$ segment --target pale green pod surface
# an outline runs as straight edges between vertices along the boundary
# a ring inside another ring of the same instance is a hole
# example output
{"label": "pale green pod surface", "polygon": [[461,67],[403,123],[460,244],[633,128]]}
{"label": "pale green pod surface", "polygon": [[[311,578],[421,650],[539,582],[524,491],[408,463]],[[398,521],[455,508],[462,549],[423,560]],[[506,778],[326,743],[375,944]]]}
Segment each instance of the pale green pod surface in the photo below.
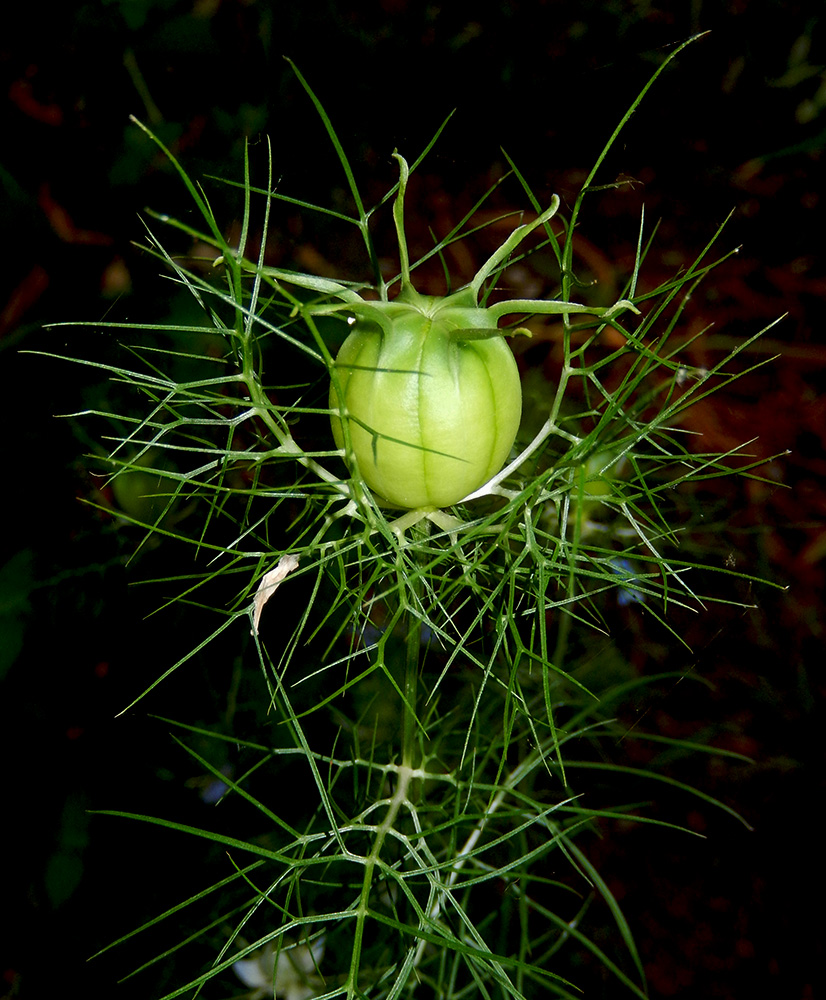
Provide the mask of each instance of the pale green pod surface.
{"label": "pale green pod surface", "polygon": [[[481,486],[502,467],[508,457],[518,429],[521,413],[521,386],[514,356],[500,333],[462,339],[462,331],[421,315],[409,315],[395,319],[390,330],[368,320],[359,320],[337,356],[336,367],[347,413],[352,448],[363,480],[381,499],[401,508],[438,507],[454,504]],[[334,412],[331,422],[337,447],[345,447],[341,424]],[[330,392],[330,408],[335,411],[340,407],[334,387]]]}

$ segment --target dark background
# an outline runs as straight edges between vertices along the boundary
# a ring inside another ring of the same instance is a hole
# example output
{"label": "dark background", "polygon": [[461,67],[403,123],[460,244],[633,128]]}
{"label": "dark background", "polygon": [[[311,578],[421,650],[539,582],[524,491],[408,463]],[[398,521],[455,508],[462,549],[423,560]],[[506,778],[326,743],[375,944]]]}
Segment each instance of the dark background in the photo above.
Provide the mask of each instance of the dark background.
{"label": "dark background", "polygon": [[[672,45],[698,31],[711,31],[668,69],[635,115],[605,167],[605,176],[635,179],[586,222],[591,267],[610,282],[630,261],[641,202],[662,224],[650,271],[654,279],[689,261],[733,209],[720,247],[743,246],[697,297],[695,322],[714,322],[708,356],[787,314],[743,359],[745,367],[777,353],[778,358],[692,417],[711,449],[756,437],[755,454],[784,455],[765,470],[781,487],[739,483],[713,498],[727,505],[739,567],[787,587],[752,592],[754,610],[717,609],[690,631],[693,654],[680,662],[715,685],[705,700],[666,692],[646,720],[665,735],[704,734],[755,761],[740,768],[702,761],[688,778],[743,813],[754,832],[696,803],[674,803],[672,817],[707,834],[706,842],[655,837],[638,829],[612,833],[593,849],[636,929],[653,996],[810,998],[822,987],[822,848],[817,808],[823,797],[821,741],[824,499],[826,261],[823,254],[823,152],[826,141],[826,27],[816,2],[512,3],[496,8],[411,3],[289,4],[250,0],[116,0],[59,6],[21,5],[0,38],[3,90],[0,176],[6,264],[0,274],[0,358],[7,413],[3,485],[6,512],[0,564],[0,650],[5,776],[2,972],[6,994],[37,998],[74,988],[89,997],[144,996],[143,986],[113,986],[129,956],[84,963],[88,954],[204,882],[187,864],[191,842],[118,820],[88,817],[88,808],[122,808],[211,822],[165,727],[139,711],[113,719],[135,692],[169,665],[203,623],[176,610],[148,620],[159,595],[131,584],[164,563],[153,551],[126,565],[136,537],[77,499],[101,499],[83,454],[95,446],[80,422],[52,418],[107,401],[97,373],[20,352],[39,349],[106,358],[116,338],[88,330],[44,332],[43,323],[72,319],[167,320],[175,312],[155,264],[135,249],[145,205],[184,216],[190,209],[179,183],[127,116],[149,122],[192,174],[240,178],[245,138],[256,155],[269,133],[282,191],[327,205],[343,198],[344,180],[315,112],[282,55],[291,57],[324,103],[367,191],[378,194],[392,182],[395,147],[412,160],[452,108],[457,112],[413,189],[425,224],[453,223],[501,167],[503,145],[543,199],[556,190],[568,201],[632,98]],[[279,261],[360,277],[349,243],[330,243],[287,211],[275,217]],[[202,667],[170,685],[148,711],[179,710],[195,721],[226,684],[237,654],[229,641]],[[593,969],[582,968],[587,997],[618,995]],[[666,655],[637,636],[639,664]],[[229,221],[238,208],[230,194],[212,193]]]}

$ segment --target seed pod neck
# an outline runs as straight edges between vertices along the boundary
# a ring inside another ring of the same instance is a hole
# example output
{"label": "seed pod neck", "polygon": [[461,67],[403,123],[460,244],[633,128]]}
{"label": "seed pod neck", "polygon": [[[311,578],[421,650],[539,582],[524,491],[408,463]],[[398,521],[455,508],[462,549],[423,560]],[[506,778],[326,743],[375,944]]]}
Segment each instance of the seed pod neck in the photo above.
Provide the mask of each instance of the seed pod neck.
{"label": "seed pod neck", "polygon": [[426,296],[419,293],[411,284],[407,284],[395,299],[388,301],[368,301],[348,304],[357,319],[377,323],[386,336],[398,335],[403,330],[408,336],[413,330],[424,334],[436,332],[452,340],[463,341],[485,339],[502,335],[495,320],[486,308],[477,306],[473,290],[468,286],[446,296]]}

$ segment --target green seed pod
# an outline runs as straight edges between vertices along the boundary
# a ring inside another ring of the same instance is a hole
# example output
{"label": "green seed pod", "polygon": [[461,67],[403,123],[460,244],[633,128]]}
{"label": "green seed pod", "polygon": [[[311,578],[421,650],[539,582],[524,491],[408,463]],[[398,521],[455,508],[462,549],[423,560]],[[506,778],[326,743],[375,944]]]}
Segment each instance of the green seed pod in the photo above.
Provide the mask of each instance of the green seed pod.
{"label": "green seed pod", "polygon": [[388,505],[411,509],[451,506],[479,489],[503,467],[514,441],[521,417],[521,386],[515,361],[497,325],[505,316],[523,314],[592,314],[609,318],[626,309],[639,312],[630,300],[621,300],[610,308],[590,307],[564,301],[515,299],[479,306],[484,284],[498,273],[526,236],[549,221],[559,206],[559,197],[531,222],[517,227],[481,267],[468,285],[444,297],[423,296],[413,288],[403,223],[403,205],[409,170],[404,158],[394,152],[401,171],[393,210],[401,262],[400,293],[390,301],[385,284],[376,289],[380,297],[364,299],[355,288],[327,279],[274,269],[262,269],[268,275],[330,298],[316,306],[318,316],[348,310],[356,326],[342,346],[333,366],[329,402],[334,440],[366,484]]}
{"label": "green seed pod", "polygon": [[[345,447],[339,412],[347,416],[351,449],[362,478],[377,495],[391,505],[404,508],[439,507],[454,504],[484,484],[506,462],[515,438],[521,416],[521,388],[517,367],[510,348],[479,307],[465,305],[469,297],[424,298],[410,288],[393,302],[394,308],[378,322],[371,318],[357,319],[355,328],[342,346],[336,360],[338,390],[334,383],[330,392],[333,433],[338,447]],[[482,320],[486,328],[464,326]]]}

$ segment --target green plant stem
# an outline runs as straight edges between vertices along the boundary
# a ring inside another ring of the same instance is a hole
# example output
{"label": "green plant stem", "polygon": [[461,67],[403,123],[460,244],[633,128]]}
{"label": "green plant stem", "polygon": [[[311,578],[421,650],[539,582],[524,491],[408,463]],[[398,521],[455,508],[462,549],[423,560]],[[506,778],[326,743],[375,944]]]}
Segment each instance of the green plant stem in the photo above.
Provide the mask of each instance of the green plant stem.
{"label": "green plant stem", "polygon": [[347,983],[347,999],[363,996],[358,987],[358,983],[365,923],[370,913],[369,900],[375,870],[387,835],[393,828],[401,806],[406,802],[409,785],[413,775],[412,768],[403,766],[398,769],[396,787],[383,820],[376,830],[376,834],[370,852],[364,860],[364,874],[356,917],[356,927],[351,960]]}
{"label": "green plant stem", "polygon": [[420,564],[422,560],[420,545],[428,538],[430,522],[425,518],[412,527],[411,532],[415,540],[414,573],[409,573],[409,564],[400,557],[399,572],[404,575],[408,594],[406,611],[402,617],[405,633],[404,673],[401,684],[403,696],[403,714],[401,748],[401,764],[396,771],[396,786],[387,806],[386,814],[378,827],[369,853],[364,860],[363,879],[357,912],[355,936],[347,984],[347,998],[360,996],[358,982],[365,923],[370,914],[369,903],[375,873],[387,835],[394,828],[400,811],[404,805],[411,803],[411,784],[415,778],[422,778],[418,769],[418,734],[417,701],[420,670],[422,623],[417,611],[423,588]]}
{"label": "green plant stem", "polygon": [[402,766],[412,768],[416,767],[416,745],[417,739],[416,700],[420,665],[419,660],[421,632],[421,623],[417,617],[414,622],[410,620],[406,645],[404,689],[405,702],[402,735]]}
{"label": "green plant stem", "polygon": [[[405,660],[403,684],[404,701],[402,735],[402,763],[404,767],[414,768],[418,765],[417,754],[417,734],[418,722],[416,712],[417,698],[420,669],[422,626],[421,619],[414,609],[408,608],[403,619],[405,626]],[[422,588],[422,581],[417,568],[416,576],[406,582],[412,591],[411,599],[418,604]],[[418,540],[425,540],[429,531],[430,523],[426,518],[415,525],[413,531]]]}

